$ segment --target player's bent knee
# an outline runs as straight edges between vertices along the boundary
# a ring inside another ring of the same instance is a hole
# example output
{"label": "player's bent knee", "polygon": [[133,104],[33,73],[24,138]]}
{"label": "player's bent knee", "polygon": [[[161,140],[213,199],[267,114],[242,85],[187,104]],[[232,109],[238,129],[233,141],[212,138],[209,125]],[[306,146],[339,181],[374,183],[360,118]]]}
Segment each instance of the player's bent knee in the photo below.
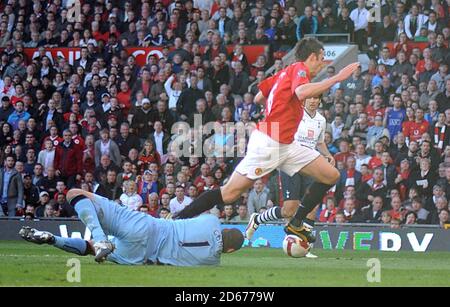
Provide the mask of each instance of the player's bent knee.
{"label": "player's bent knee", "polygon": [[323,183],[329,185],[334,185],[338,182],[340,178],[340,174],[338,170],[333,168],[332,170],[326,173],[326,175],[322,176],[321,181],[320,179],[321,183]]}
{"label": "player's bent knee", "polygon": [[334,169],[331,180],[333,185],[337,183],[340,179],[340,172],[336,169]]}
{"label": "player's bent knee", "polygon": [[224,203],[227,204],[231,203],[237,200],[241,196],[242,192],[241,190],[224,186],[222,189],[222,198]]}

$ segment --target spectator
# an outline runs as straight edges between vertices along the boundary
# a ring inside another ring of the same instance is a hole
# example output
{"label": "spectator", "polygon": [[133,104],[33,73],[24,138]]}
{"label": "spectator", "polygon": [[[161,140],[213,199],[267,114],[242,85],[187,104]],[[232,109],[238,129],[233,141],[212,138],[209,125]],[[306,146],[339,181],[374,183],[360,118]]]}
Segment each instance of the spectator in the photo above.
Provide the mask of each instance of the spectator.
{"label": "spectator", "polygon": [[243,69],[242,63],[238,62],[236,62],[234,69],[234,73],[232,74],[229,83],[230,88],[231,86],[231,92],[234,94],[243,96],[247,91],[249,85],[248,80],[249,76],[248,75]]}
{"label": "spectator", "polygon": [[323,223],[332,223],[335,221],[336,213],[337,215],[336,201],[335,199],[331,197],[327,197],[326,204],[326,208],[320,212],[320,214],[319,221]]}
{"label": "spectator", "polygon": [[138,165],[142,171],[146,169],[148,169],[149,164],[151,163],[155,163],[158,165],[162,164],[161,163],[161,158],[158,152],[155,147],[155,144],[150,140],[148,140],[144,142],[143,148],[139,155],[139,160]]}
{"label": "spectator", "polygon": [[359,186],[360,182],[361,182],[362,176],[360,172],[356,170],[356,161],[355,157],[351,156],[347,158],[346,164],[346,168],[339,173],[341,173],[340,180],[337,187],[339,192],[341,193],[349,186]]}
{"label": "spectator", "polygon": [[124,194],[123,192],[119,199],[121,204],[126,207],[132,210],[138,210],[139,207],[143,204],[143,200],[139,194],[138,195],[137,190],[136,183],[133,181],[128,180],[130,181],[125,181],[123,185],[124,187]]}
{"label": "spectator", "polygon": [[336,162],[341,162],[345,164],[346,164],[348,158],[355,155],[350,151],[350,148],[349,143],[347,140],[343,139],[342,138],[339,142],[339,151],[334,157]]}
{"label": "spectator", "polygon": [[235,214],[234,209],[232,204],[228,204],[224,205],[224,211],[223,209],[224,215],[220,220],[223,223],[227,223],[232,222],[233,218],[234,220]]}
{"label": "spectator", "polygon": [[341,135],[345,125],[344,123],[341,115],[336,115],[335,119],[331,124],[331,128],[332,132],[333,140],[337,140],[339,139]]}
{"label": "spectator", "polygon": [[24,176],[23,181],[24,201],[25,207],[29,205],[34,206],[39,200],[39,190],[36,185],[33,184],[32,181],[31,175],[28,174]]}
{"label": "spectator", "polygon": [[269,198],[269,191],[265,186],[265,185],[261,179],[259,179],[255,181],[255,182],[252,190],[250,191],[247,205],[248,207],[248,211],[250,214],[256,212],[258,212],[261,207],[265,207]]}
{"label": "spectator", "polygon": [[235,223],[247,223],[249,220],[248,209],[246,205],[244,204],[240,204],[238,208],[237,215],[233,217],[230,221],[230,222]]}
{"label": "spectator", "polygon": [[403,220],[403,219],[408,211],[402,206],[401,199],[397,196],[398,197],[393,197],[391,200],[391,209],[389,212],[389,214],[393,220],[394,219]]}
{"label": "spectator", "polygon": [[120,198],[123,193],[121,185],[117,182],[117,174],[115,170],[111,169],[109,171],[108,169],[106,176],[105,181],[101,182],[98,187],[96,191],[96,194],[107,198],[112,200],[119,201]]}
{"label": "spectator", "polygon": [[350,15],[350,19],[354,22],[355,26],[354,31],[354,39],[358,46],[361,51],[367,44],[368,27],[368,23],[369,17],[368,19],[369,12],[366,8],[365,0],[358,0],[357,5],[358,7],[351,11]]}
{"label": "spectator", "polygon": [[382,212],[383,204],[383,199],[380,197],[375,197],[373,200],[371,205],[362,209],[362,211],[363,221],[367,223],[380,223],[381,221]]}
{"label": "spectator", "polygon": [[428,17],[424,15],[419,13],[419,5],[414,3],[411,7],[410,14],[407,15],[404,20],[405,32],[409,39],[412,40],[417,36],[419,36],[420,32],[420,31],[427,21]]}
{"label": "spectator", "polygon": [[443,92],[446,88],[446,83],[449,78],[448,77],[448,64],[444,63],[441,63],[439,66],[439,70],[433,75],[431,76],[431,80],[435,81],[440,92]]}
{"label": "spectator", "polygon": [[66,197],[64,193],[58,193],[57,196],[56,204],[57,208],[56,210],[58,213],[58,217],[65,218],[77,218],[77,214],[73,207],[67,201]]}
{"label": "spectator", "polygon": [[342,211],[337,213],[336,212],[335,223],[337,224],[341,224],[348,223],[347,219],[346,219],[345,215]]}
{"label": "spectator", "polygon": [[430,214],[429,223],[435,225],[440,223],[440,221],[439,216],[442,210],[448,210],[448,204],[447,199],[443,196],[438,196],[440,197],[436,197],[436,202],[435,207],[431,210]]}
{"label": "spectator", "polygon": [[414,212],[408,212],[405,217],[405,221],[404,224],[407,225],[412,225],[417,224],[417,214]]}
{"label": "spectator", "polygon": [[350,223],[358,223],[363,222],[363,218],[359,210],[356,209],[355,204],[355,199],[353,198],[349,198],[345,200],[343,213],[346,221]]}
{"label": "spectator", "polygon": [[423,208],[423,204],[421,198],[419,197],[414,197],[412,203],[411,211],[415,213],[416,217],[415,221],[420,224],[428,224],[429,222],[429,212],[425,209]]}
{"label": "spectator", "polygon": [[101,139],[95,142],[95,163],[97,167],[100,165],[100,157],[107,155],[115,165],[121,165],[121,157],[119,148],[116,142],[110,139],[109,132],[107,129],[103,129],[100,134]]}
{"label": "spectator", "polygon": [[44,191],[39,194],[39,201],[35,207],[35,216],[38,218],[47,217],[45,216],[46,212],[46,206],[50,204],[48,209],[50,214],[51,212],[52,214],[51,210],[53,205],[51,204],[50,203],[50,198],[49,193],[48,193]]}
{"label": "spectator", "polygon": [[306,6],[304,11],[304,15],[300,17],[299,22],[297,26],[297,40],[301,40],[306,34],[315,34],[318,32],[319,24],[317,17],[312,14],[313,10],[311,6]]}
{"label": "spectator", "polygon": [[390,163],[392,160],[390,155],[387,151],[382,153],[381,158],[381,163],[380,167],[384,174],[384,183],[386,187],[390,190],[394,188],[395,184],[395,179],[397,175],[396,167]]}
{"label": "spectator", "polygon": [[15,106],[15,110],[10,114],[7,121],[12,126],[14,130],[18,129],[18,125],[20,120],[22,120],[27,121],[31,116],[24,108],[24,104],[22,101],[18,101]]}
{"label": "spectator", "polygon": [[380,196],[383,200],[387,194],[387,188],[384,184],[384,179],[383,170],[380,168],[374,169],[373,178],[366,183],[361,184],[361,185],[356,192],[356,196],[358,200],[362,202],[363,204],[367,204],[373,201],[376,196]]}
{"label": "spectator", "polygon": [[[366,154],[365,146],[363,144],[359,144],[356,146],[355,155],[355,167],[356,171],[360,172],[361,170],[362,165],[366,164],[367,165],[368,165],[372,157]],[[341,177],[342,179],[342,174]]]}
{"label": "spectator", "polygon": [[147,200],[150,194],[159,192],[158,191],[158,186],[156,182],[153,182],[152,177],[152,171],[148,170],[145,170],[142,179],[138,179],[137,184],[137,192],[141,197],[143,200]]}
{"label": "spectator", "polygon": [[44,171],[44,175],[48,174],[47,173],[48,168],[52,167],[54,166],[55,152],[55,148],[52,141],[53,140],[47,139],[44,143],[45,148],[39,152],[38,158],[37,162],[43,165]]}
{"label": "spectator", "polygon": [[202,98],[204,94],[197,86],[198,78],[195,76],[191,76],[190,81],[190,87],[182,91],[180,96],[177,102],[177,111],[181,114],[180,118],[185,121],[188,119],[189,114],[195,112],[195,103],[198,99]]}
{"label": "spectator", "polygon": [[439,213],[439,223],[440,227],[445,229],[449,229],[449,216],[450,218],[449,211],[445,209]]}
{"label": "spectator", "polygon": [[72,140],[72,133],[68,130],[64,130],[63,135],[64,141],[56,147],[54,165],[56,169],[56,174],[62,178],[66,181],[69,187],[75,186],[76,182],[81,179],[82,169],[82,152],[78,145],[75,144]]}
{"label": "spectator", "polygon": [[169,205],[170,209],[170,212],[172,215],[177,213],[182,210],[192,202],[192,200],[190,197],[186,196],[185,195],[184,187],[182,186],[177,186],[175,192],[176,197],[171,200]]}
{"label": "spectator", "polygon": [[381,215],[381,223],[386,225],[391,223],[391,219],[392,219],[388,211],[383,211]]}
{"label": "spectator", "polygon": [[5,159],[4,166],[0,174],[1,176],[0,181],[3,184],[1,192],[1,202],[2,210],[0,210],[0,216],[6,214],[10,217],[14,217],[16,214],[16,210],[22,210],[24,207],[23,202],[24,196],[24,192],[22,176],[17,172],[14,168],[16,162],[13,157],[10,156]]}
{"label": "spectator", "polygon": [[120,125],[120,133],[114,140],[114,142],[118,145],[120,153],[122,160],[124,160],[128,155],[128,154],[132,148],[136,149],[140,148],[140,142],[139,138],[135,136],[136,135],[130,133],[130,127],[129,123],[125,122]]}
{"label": "spectator", "polygon": [[122,186],[124,182],[129,181],[135,181],[137,177],[133,172],[133,163],[132,165],[129,161],[125,161],[122,165],[122,172],[118,173],[117,176],[117,181],[120,186]]}
{"label": "spectator", "polygon": [[289,13],[290,12],[285,11],[285,12],[282,19],[278,25],[278,29],[281,34],[279,38],[279,45],[280,43],[279,50],[282,51],[286,51],[290,49],[296,42],[296,30],[297,26],[294,20],[293,21]]}
{"label": "spectator", "polygon": [[7,67],[5,73],[4,71],[3,77],[10,77],[12,78],[17,75],[21,78],[23,78],[24,77],[26,73],[26,69],[24,65],[22,65],[22,60],[23,62],[22,56],[20,53],[16,53],[13,58],[13,63]]}
{"label": "spectator", "polygon": [[202,98],[196,101],[196,111],[189,116],[188,122],[191,127],[194,127],[195,121],[196,116],[200,116],[201,124],[204,125],[208,123],[214,122],[216,119],[209,107],[208,109],[207,103],[205,99]]}
{"label": "spectator", "polygon": [[[357,69],[350,78],[342,82],[341,83],[340,89],[344,89],[344,97],[355,97],[355,95],[360,94],[362,93],[364,86],[364,82],[362,78],[361,77],[361,69]],[[365,1],[363,0],[358,0],[361,1]]]}

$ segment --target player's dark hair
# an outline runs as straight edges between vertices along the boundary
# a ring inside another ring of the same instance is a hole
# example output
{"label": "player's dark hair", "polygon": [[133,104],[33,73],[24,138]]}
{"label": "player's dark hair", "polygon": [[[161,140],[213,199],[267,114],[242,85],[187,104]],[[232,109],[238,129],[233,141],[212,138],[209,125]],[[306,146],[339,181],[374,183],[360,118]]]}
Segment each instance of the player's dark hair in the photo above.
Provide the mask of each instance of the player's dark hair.
{"label": "player's dark hair", "polygon": [[242,232],[237,229],[233,228],[234,229],[226,229],[222,230],[223,250],[223,252],[228,253],[233,252],[239,250],[242,246],[244,241],[244,237],[242,233]]}
{"label": "player's dark hair", "polygon": [[306,61],[311,54],[315,54],[319,57],[320,51],[324,49],[323,44],[315,38],[309,37],[306,38],[303,38],[296,46],[295,56],[298,61]]}

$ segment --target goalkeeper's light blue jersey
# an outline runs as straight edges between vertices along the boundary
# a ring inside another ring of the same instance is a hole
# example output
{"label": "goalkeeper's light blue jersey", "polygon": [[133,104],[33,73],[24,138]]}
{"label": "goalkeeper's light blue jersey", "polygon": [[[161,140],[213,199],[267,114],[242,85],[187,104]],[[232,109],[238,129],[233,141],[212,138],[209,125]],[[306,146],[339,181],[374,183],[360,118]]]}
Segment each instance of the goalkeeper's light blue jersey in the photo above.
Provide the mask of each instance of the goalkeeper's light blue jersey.
{"label": "goalkeeper's light blue jersey", "polygon": [[147,214],[131,210],[103,197],[95,195],[94,201],[101,226],[106,234],[114,237],[112,240],[116,248],[113,253],[108,256],[107,260],[122,264],[134,264],[159,263],[180,266],[219,265],[223,245],[220,221],[216,216],[205,214],[192,219],[180,220],[171,220],[157,219]]}
{"label": "goalkeeper's light blue jersey", "polygon": [[173,221],[169,220],[153,219],[158,230],[158,246],[148,248],[148,259],[154,262],[157,261],[166,264],[181,266],[210,265],[218,265],[220,262],[220,258],[223,246],[220,222],[217,217],[209,214],[205,214],[198,217],[191,219]]}

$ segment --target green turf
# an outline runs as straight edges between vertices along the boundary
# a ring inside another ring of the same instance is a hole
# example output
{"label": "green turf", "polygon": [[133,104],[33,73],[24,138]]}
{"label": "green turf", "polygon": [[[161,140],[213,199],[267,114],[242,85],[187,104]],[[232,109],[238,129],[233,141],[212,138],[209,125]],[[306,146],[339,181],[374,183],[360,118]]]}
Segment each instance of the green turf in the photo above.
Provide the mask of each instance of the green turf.
{"label": "green turf", "polygon": [[[320,257],[316,259],[295,259],[285,256],[280,249],[253,249],[247,248],[233,254],[223,256],[221,267],[191,267],[187,268],[163,266],[121,266],[113,264],[96,264],[92,257],[75,257],[81,260],[81,283],[70,283],[65,279],[68,270],[67,261],[74,256],[49,246],[39,246],[24,242],[0,241],[0,286],[23,286],[27,285],[44,286],[111,286],[115,285],[130,286],[450,286],[450,253],[442,252],[419,253],[407,252],[394,253],[388,252],[336,251],[313,250]],[[366,276],[369,269],[366,265],[369,258],[379,258],[381,263],[381,283],[369,283]]]}

